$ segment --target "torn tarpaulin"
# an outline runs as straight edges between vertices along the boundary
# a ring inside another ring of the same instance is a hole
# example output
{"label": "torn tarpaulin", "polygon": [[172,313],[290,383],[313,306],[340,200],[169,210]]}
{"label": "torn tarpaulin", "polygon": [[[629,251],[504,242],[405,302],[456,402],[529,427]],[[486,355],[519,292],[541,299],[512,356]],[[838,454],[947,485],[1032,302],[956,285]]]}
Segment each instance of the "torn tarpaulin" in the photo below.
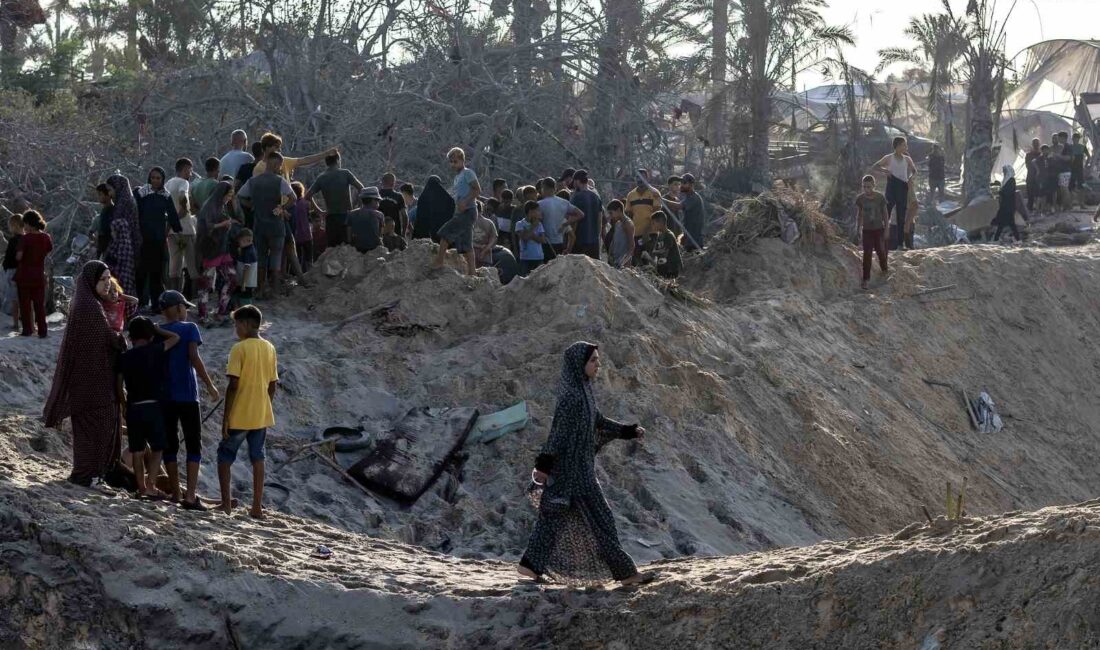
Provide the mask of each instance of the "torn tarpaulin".
{"label": "torn tarpaulin", "polygon": [[977,399],[971,401],[970,405],[977,430],[982,433],[993,433],[1000,432],[1003,428],[1003,422],[1000,416],[996,413],[994,402],[986,391],[982,391],[979,395]]}

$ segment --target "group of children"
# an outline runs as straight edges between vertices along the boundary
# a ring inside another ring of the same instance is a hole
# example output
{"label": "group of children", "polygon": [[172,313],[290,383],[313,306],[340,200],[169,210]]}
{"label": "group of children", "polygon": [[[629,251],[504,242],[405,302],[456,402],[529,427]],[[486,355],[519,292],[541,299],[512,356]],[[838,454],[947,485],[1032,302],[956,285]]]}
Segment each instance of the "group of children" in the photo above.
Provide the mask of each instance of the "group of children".
{"label": "group of children", "polygon": [[21,331],[21,336],[32,336],[36,329],[38,337],[45,338],[48,334],[46,315],[46,292],[48,285],[45,268],[46,260],[53,248],[52,239],[46,231],[46,224],[41,214],[33,209],[24,213],[12,215],[8,221],[10,236],[3,257],[3,285],[0,289],[0,310],[12,316],[12,329]]}
{"label": "group of children", "polygon": [[[154,501],[169,500],[188,510],[207,510],[196,491],[202,454],[199,380],[213,402],[221,396],[209,374],[198,349],[203,343],[199,328],[187,319],[187,309],[196,307],[177,291],[167,290],[159,297],[160,325],[143,316],[132,317],[127,326],[131,348],[122,353],[118,366],[118,394],[124,405],[127,440],[125,459],[134,471],[137,497]],[[275,346],[260,336],[263,315],[256,306],[248,305],[233,311],[232,318],[238,340],[230,351],[227,367],[228,385],[225,393],[220,443],[216,451],[222,510],[230,514],[234,502],[231,492],[230,469],[245,441],[253,470],[253,498],[250,515],[263,518],[262,504],[266,430],[274,424],[273,403],[278,376]],[[186,488],[181,487],[178,461],[181,432],[185,447]],[[162,462],[166,476],[158,482]]]}

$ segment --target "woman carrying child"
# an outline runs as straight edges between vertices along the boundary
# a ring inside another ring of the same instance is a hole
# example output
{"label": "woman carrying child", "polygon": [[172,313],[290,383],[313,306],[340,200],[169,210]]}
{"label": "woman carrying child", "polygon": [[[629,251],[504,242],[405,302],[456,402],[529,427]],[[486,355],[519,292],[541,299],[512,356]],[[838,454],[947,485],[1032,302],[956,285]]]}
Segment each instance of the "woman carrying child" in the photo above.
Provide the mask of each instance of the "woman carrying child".
{"label": "woman carrying child", "polygon": [[75,291],[55,368],[51,390],[43,413],[46,426],[57,428],[66,418],[71,417],[73,437],[73,467],[69,480],[77,485],[89,486],[93,479],[103,477],[118,464],[120,453],[120,396],[116,393],[115,368],[118,354],[124,347],[122,339],[109,325],[104,309],[110,293],[112,276],[106,264],[94,260],[86,263],[76,281]]}
{"label": "woman carrying child", "polygon": [[228,315],[231,295],[235,289],[236,265],[229,251],[229,237],[232,220],[228,211],[233,197],[232,184],[224,180],[217,183],[209,197],[201,208],[197,218],[197,244],[202,270],[198,291],[198,317],[201,323],[207,326],[222,323]]}

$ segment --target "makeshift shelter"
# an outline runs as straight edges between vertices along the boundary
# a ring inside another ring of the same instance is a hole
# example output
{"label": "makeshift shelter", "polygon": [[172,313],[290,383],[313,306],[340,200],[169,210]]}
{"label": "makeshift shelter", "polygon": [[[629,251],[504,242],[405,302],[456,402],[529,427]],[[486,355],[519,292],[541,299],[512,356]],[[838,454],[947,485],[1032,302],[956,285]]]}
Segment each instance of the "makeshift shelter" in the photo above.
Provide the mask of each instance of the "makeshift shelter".
{"label": "makeshift shelter", "polygon": [[1006,97],[1002,111],[998,139],[1002,148],[994,171],[997,177],[1002,164],[1013,164],[1018,173],[1024,171],[1023,159],[1031,139],[1036,136],[1044,143],[1049,143],[1051,134],[1060,131],[1082,131],[1094,149],[1100,137],[1100,41],[1060,39],[1041,42],[1026,49],[1020,55],[1025,57],[1020,82],[1016,89]]}

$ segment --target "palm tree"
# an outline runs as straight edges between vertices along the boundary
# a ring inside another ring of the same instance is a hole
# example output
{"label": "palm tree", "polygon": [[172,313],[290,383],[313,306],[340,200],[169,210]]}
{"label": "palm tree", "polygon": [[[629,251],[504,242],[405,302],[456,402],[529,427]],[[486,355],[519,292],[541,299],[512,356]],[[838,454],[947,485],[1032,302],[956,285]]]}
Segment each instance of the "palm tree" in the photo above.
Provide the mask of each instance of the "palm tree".
{"label": "palm tree", "polygon": [[[992,148],[995,116],[999,114],[999,105],[1003,99],[1004,75],[1008,62],[1005,50],[1005,25],[1015,7],[1014,2],[1002,18],[996,17],[996,0],[969,0],[963,15],[955,14],[948,1],[944,0],[944,13],[920,18],[905,32],[916,40],[921,52],[932,52],[933,73],[937,75],[933,86],[942,90],[957,78],[967,85],[968,119],[964,156],[963,191],[966,202],[979,195],[989,193],[989,180],[993,164]],[[908,62],[918,57],[903,57],[895,50],[887,50],[885,56]],[[934,101],[944,101],[942,95]]]}
{"label": "palm tree", "polygon": [[748,93],[750,131],[747,160],[751,182],[758,190],[770,187],[769,132],[773,124],[774,92],[784,80],[796,78],[800,72],[820,64],[829,52],[854,43],[854,37],[848,28],[827,25],[819,12],[827,4],[822,0],[735,0],[730,4],[741,13],[743,35],[738,45],[744,49],[744,69],[740,71]]}
{"label": "palm tree", "polygon": [[949,117],[951,110],[950,93],[963,75],[961,68],[963,50],[966,46],[965,34],[958,30],[954,20],[948,14],[926,14],[912,18],[903,33],[916,43],[916,48],[906,47],[887,48],[879,51],[880,63],[875,73],[880,73],[888,66],[899,63],[912,64],[925,72],[927,87],[927,108],[933,114],[936,124],[942,127],[945,147],[954,152],[954,138],[953,125]]}

